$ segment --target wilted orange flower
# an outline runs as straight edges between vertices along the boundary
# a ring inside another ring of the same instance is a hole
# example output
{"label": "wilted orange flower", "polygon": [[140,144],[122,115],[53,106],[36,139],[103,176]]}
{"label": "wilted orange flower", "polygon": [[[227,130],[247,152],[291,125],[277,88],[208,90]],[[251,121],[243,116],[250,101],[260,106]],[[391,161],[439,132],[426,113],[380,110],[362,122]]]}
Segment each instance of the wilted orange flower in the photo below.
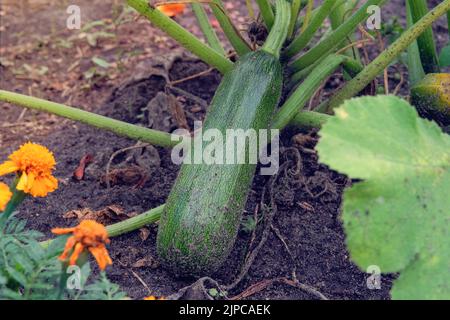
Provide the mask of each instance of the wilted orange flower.
{"label": "wilted orange flower", "polygon": [[145,297],[144,300],[167,300],[163,297],[158,297],[160,298],[153,296],[147,296],[149,297]]}
{"label": "wilted orange flower", "polygon": [[156,8],[166,15],[170,17],[173,17],[184,12],[186,5],[184,4],[168,4],[164,5],[161,5]]}
{"label": "wilted orange flower", "polygon": [[4,211],[6,207],[12,196],[12,193],[9,188],[6,184],[0,182],[0,211]]}
{"label": "wilted orange flower", "polygon": [[9,156],[9,160],[0,165],[0,176],[15,172],[18,172],[20,176],[16,189],[32,195],[34,197],[45,197],[48,193],[56,190],[58,186],[58,182],[55,177],[52,176],[52,171],[54,168],[56,163],[53,155],[46,147],[29,142],[23,145]]}
{"label": "wilted orange flower", "polygon": [[67,259],[70,253],[69,265],[74,265],[82,252],[86,249],[94,256],[101,270],[104,270],[107,266],[113,264],[105,245],[110,243],[110,242],[106,228],[101,224],[93,220],[83,220],[78,226],[71,228],[56,228],[52,229],[52,233],[59,235],[72,233],[72,236],[68,238],[63,252],[59,259],[63,261]]}

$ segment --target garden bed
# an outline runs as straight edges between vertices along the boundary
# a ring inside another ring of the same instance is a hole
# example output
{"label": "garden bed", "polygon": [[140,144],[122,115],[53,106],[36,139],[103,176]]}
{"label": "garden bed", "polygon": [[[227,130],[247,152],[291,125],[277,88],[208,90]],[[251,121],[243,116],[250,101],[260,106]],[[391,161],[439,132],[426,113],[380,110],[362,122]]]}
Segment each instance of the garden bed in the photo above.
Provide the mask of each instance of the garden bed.
{"label": "garden bed", "polygon": [[[283,132],[281,142],[280,171],[274,183],[266,177],[257,175],[252,186],[242,224],[233,251],[222,268],[210,277],[222,285],[227,285],[242,275],[241,282],[229,290],[228,297],[247,299],[317,299],[316,291],[330,299],[388,299],[393,276],[383,276],[380,290],[370,290],[367,285],[368,274],[358,269],[350,260],[340,219],[340,208],[343,189],[352,183],[348,178],[330,170],[324,165],[318,163],[318,157],[313,149],[318,139],[317,132],[290,129]],[[26,140],[41,143],[53,151],[58,162],[55,175],[60,181],[58,190],[43,199],[29,198],[20,209],[19,217],[27,219],[29,228],[38,230],[51,237],[50,228],[76,225],[77,215],[92,214],[106,224],[112,224],[165,203],[179,168],[171,162],[170,150],[158,147],[135,147],[137,142],[80,124],[67,122],[53,131],[44,125],[45,134],[20,138],[12,131],[1,134],[3,141],[8,141],[8,148],[0,150],[2,159],[19,144]],[[189,80],[177,81],[208,69],[207,65],[187,55],[176,53],[164,58],[145,59],[133,68],[133,76],[114,86],[105,102],[90,111],[125,121],[169,132],[184,126],[192,130],[193,121],[202,119],[220,81],[220,75],[214,70]],[[170,296],[199,279],[178,279],[159,265],[156,253],[157,223],[111,240],[110,254],[114,264],[107,271],[108,276],[133,298],[140,299],[147,296]],[[264,192],[272,196],[276,208],[267,239],[264,239],[264,223],[252,228],[254,217],[261,218],[261,198]],[[94,159],[85,169],[81,180],[74,178],[74,173],[86,155]],[[261,242],[262,247],[244,275],[239,274],[246,267],[245,259]],[[208,298],[195,286],[183,294],[180,298]],[[341,84],[336,76],[327,83],[326,90],[332,90]],[[392,1],[386,12],[395,12],[401,1]],[[293,286],[287,279],[292,279],[293,273],[304,288]],[[171,96],[176,97],[176,103],[166,103]],[[441,23],[435,29],[445,34]],[[446,40],[438,37],[439,47]],[[207,289],[214,287],[211,281],[206,284]],[[130,147],[129,151],[117,152]]]}

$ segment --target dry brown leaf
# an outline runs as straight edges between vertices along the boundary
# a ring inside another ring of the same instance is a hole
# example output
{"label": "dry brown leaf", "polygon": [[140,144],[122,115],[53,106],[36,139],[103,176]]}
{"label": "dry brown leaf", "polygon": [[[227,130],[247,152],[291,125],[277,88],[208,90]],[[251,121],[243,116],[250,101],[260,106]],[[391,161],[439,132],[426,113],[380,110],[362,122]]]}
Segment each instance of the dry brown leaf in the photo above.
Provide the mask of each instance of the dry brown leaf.
{"label": "dry brown leaf", "polygon": [[95,211],[89,208],[84,208],[80,210],[72,210],[67,212],[63,214],[63,218],[70,219],[77,219],[78,221],[87,220],[94,220],[105,225],[119,221],[122,221],[137,215],[134,213],[125,213],[124,209],[117,205],[111,205],[101,210]]}

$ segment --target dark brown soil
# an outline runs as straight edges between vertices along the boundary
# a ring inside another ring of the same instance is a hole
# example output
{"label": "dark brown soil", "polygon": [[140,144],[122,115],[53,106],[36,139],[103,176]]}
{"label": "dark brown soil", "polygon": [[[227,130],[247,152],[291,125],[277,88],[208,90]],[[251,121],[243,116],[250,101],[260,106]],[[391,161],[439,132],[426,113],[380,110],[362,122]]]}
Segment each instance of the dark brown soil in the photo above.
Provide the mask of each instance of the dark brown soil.
{"label": "dark brown soil", "polygon": [[[273,231],[243,281],[229,293],[230,297],[240,293],[250,286],[261,281],[283,277],[290,278],[294,269],[299,282],[313,287],[331,299],[388,299],[391,280],[385,277],[381,290],[368,290],[366,284],[367,275],[350,262],[344,243],[345,239],[339,218],[339,210],[342,190],[348,182],[346,178],[330,171],[324,166],[317,163],[317,156],[309,151],[314,145],[314,133],[304,134],[291,141],[296,132],[284,132],[282,163],[289,161],[289,165],[281,173],[272,191],[278,208],[273,223],[292,254],[291,258],[281,240]],[[49,231],[52,227],[72,225],[77,221],[63,218],[64,212],[85,208],[99,210],[111,205],[119,205],[128,213],[145,211],[164,203],[179,168],[171,163],[169,151],[158,147],[160,166],[154,167],[147,172],[148,178],[143,186],[134,187],[135,181],[120,180],[109,189],[102,182],[107,161],[114,151],[134,144],[135,142],[82,125],[77,124],[51,134],[41,142],[54,151],[58,164],[56,174],[61,182],[58,190],[45,199],[30,199],[21,208],[19,216],[28,219],[29,226],[50,235]],[[158,264],[155,250],[156,224],[148,227],[150,234],[144,241],[138,231],[113,239],[110,250],[114,265],[108,272],[111,280],[117,283],[134,298],[141,298],[150,294],[167,296],[192,283],[195,279],[175,279]],[[122,113],[122,120],[138,123],[137,113],[166,85],[163,79],[152,76],[115,92],[111,100],[97,111],[104,114],[118,116],[118,101],[127,101],[135,110],[135,118],[130,118],[130,112]],[[222,268],[212,277],[222,284],[230,284],[238,274],[248,250],[252,231],[246,231],[242,227],[232,254]],[[277,283],[248,297],[262,299],[315,299],[313,295],[285,284]],[[186,91],[207,101],[211,98],[219,80],[215,74],[189,81],[182,86]],[[260,200],[267,178],[256,176],[246,208],[246,215],[252,216]],[[201,62],[177,61],[170,71],[171,81],[206,67]],[[84,180],[76,182],[72,177],[80,159],[86,154],[92,154],[96,161],[87,168]],[[126,153],[114,160],[112,168],[132,168],[140,162],[127,159]],[[256,228],[257,234],[252,247],[257,243],[263,226]],[[142,279],[151,292],[138,279]],[[191,108],[188,102],[184,108]],[[137,159],[142,156],[140,151]]]}

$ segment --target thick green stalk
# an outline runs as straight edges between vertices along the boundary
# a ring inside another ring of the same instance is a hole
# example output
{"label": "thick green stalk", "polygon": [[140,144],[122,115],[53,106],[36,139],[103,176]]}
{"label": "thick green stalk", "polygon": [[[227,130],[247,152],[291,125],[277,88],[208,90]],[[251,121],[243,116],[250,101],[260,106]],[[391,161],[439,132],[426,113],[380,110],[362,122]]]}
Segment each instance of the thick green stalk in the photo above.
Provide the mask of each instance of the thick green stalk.
{"label": "thick green stalk", "polygon": [[[131,218],[108,226],[106,227],[109,237],[116,237],[124,234],[141,228],[145,226],[159,221],[165,205],[160,206],[155,208]],[[47,248],[54,240],[50,239],[40,243],[43,248]]]}
{"label": "thick green stalk", "polygon": [[286,0],[276,0],[276,12],[275,21],[273,26],[262,48],[265,51],[273,55],[278,58],[283,45],[287,37],[290,20],[291,10],[290,3]]}
{"label": "thick green stalk", "polygon": [[[354,77],[364,69],[364,66],[357,60],[345,55],[339,55],[342,59],[342,64],[344,71],[348,74],[350,78]],[[292,75],[287,85],[288,90],[290,90],[307,77],[325,58],[321,59],[314,64]]]}
{"label": "thick green stalk", "polygon": [[291,6],[291,17],[288,32],[288,38],[290,38],[294,35],[295,31],[295,28],[300,10],[301,9],[302,1],[300,0],[293,0]]}
{"label": "thick green stalk", "polygon": [[126,233],[143,227],[146,225],[154,223],[158,221],[164,209],[165,204],[155,208],[149,211],[115,224],[110,225],[106,228],[110,237],[115,237]]}
{"label": "thick green stalk", "polygon": [[321,128],[322,126],[328,119],[332,117],[332,116],[325,114],[312,111],[302,111],[297,113],[295,117],[293,118],[289,124],[290,125],[305,129]]}
{"label": "thick green stalk", "polygon": [[323,22],[329,14],[330,10],[335,4],[336,0],[325,0],[323,4],[320,7],[317,13],[306,28],[286,49],[283,53],[284,56],[289,58],[292,57],[298,53],[303,49],[304,49],[314,36],[316,32],[321,26]]}
{"label": "thick green stalk", "polygon": [[[422,80],[425,75],[424,69],[423,68],[417,41],[413,41],[408,48],[408,73],[410,85],[412,86],[421,80]],[[409,29],[414,24],[411,12],[411,8],[408,0],[406,2],[407,25]]]}
{"label": "thick green stalk", "polygon": [[234,25],[228,15],[225,8],[222,4],[221,0],[211,0],[210,5],[211,9],[213,13],[220,25],[224,33],[239,56],[241,56],[251,51],[251,48],[248,43],[244,40],[239,31]]}
{"label": "thick green stalk", "polygon": [[[351,1],[345,0],[338,3],[340,1],[336,1],[336,5],[332,9],[329,16],[331,24],[333,30],[336,30],[345,20],[348,15],[353,11],[354,7],[358,1]],[[354,48],[348,48],[344,54],[354,58],[361,62],[360,58],[359,51]],[[342,48],[348,44],[355,41],[355,34],[352,34],[339,45],[338,48]],[[344,75],[348,80],[349,75],[344,73]]]}
{"label": "thick green stalk", "polygon": [[340,4],[335,6],[329,13],[330,22],[333,29],[334,30],[335,30],[344,22],[344,18],[346,10],[345,1]]}
{"label": "thick green stalk", "polygon": [[447,11],[447,20],[448,28],[449,38],[450,36],[450,11]]}
{"label": "thick green stalk", "polygon": [[306,11],[304,17],[303,26],[302,24],[301,31],[302,33],[305,32],[305,31],[309,25],[314,7],[314,0],[308,0],[307,2]]}
{"label": "thick green stalk", "polygon": [[258,5],[260,12],[261,15],[263,19],[264,23],[269,31],[270,31],[274,23],[275,17],[274,13],[273,12],[272,7],[269,0],[255,0]]}
{"label": "thick green stalk", "polygon": [[335,47],[339,46],[344,39],[355,30],[358,24],[365,20],[369,17],[369,13],[367,12],[367,8],[372,5],[382,5],[387,0],[368,0],[365,4],[346,21],[326,38],[290,65],[293,71],[298,71],[312,64],[319,59],[332,51]]}
{"label": "thick green stalk", "polygon": [[145,142],[164,147],[172,147],[178,143],[171,140],[171,135],[165,132],[149,129],[99,115],[79,109],[61,104],[33,97],[7,91],[0,90],[0,101],[4,101],[25,107],[54,114],[66,118],[77,121],[102,129],[110,131],[118,135]]}
{"label": "thick green stalk", "polygon": [[321,62],[317,67],[312,70],[310,74],[301,85],[297,87],[297,88],[280,109],[273,119],[272,127],[275,129],[283,129],[298,113],[304,106],[304,105],[314,94],[326,78],[330,76],[343,61],[347,57],[340,55],[330,55]]}
{"label": "thick green stalk", "polygon": [[[426,74],[431,73],[436,73],[440,72],[437,52],[432,30],[431,26],[428,26],[417,39],[417,43],[422,63],[423,68]],[[429,9],[426,0],[407,0],[410,10],[412,18],[412,22],[416,23],[424,16],[429,12]]]}
{"label": "thick green stalk", "polygon": [[164,31],[181,45],[211,66],[217,68],[221,73],[225,73],[233,68],[233,63],[216,51],[205,44],[195,36],[159,10],[149,5],[148,0],[127,0],[128,4],[152,22],[152,24]]}
{"label": "thick green stalk", "polygon": [[406,30],[391,46],[384,51],[360,73],[355,78],[350,81],[330,99],[326,109],[327,113],[331,113],[333,109],[341,105],[346,100],[356,95],[362,90],[376,77],[397,57],[415,40],[435,21],[441,16],[445,14],[450,8],[450,0],[444,0],[443,2],[435,7],[426,15],[411,27]]}
{"label": "thick green stalk", "polygon": [[226,57],[226,53],[220,42],[219,38],[211,25],[208,17],[206,12],[203,7],[200,3],[192,3],[192,7],[193,11],[196,16],[198,22],[207,41],[211,48],[212,48],[222,55]]}

